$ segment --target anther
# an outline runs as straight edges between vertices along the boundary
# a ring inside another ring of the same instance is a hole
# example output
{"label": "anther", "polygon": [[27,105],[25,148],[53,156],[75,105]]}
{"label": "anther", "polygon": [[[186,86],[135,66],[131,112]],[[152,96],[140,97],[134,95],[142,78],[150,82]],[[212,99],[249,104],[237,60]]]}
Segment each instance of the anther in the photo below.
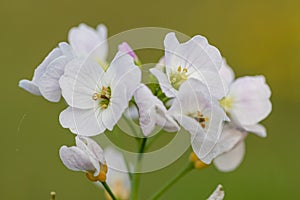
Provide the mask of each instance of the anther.
{"label": "anther", "polygon": [[179,72],[181,72],[181,66],[179,66],[177,70]]}

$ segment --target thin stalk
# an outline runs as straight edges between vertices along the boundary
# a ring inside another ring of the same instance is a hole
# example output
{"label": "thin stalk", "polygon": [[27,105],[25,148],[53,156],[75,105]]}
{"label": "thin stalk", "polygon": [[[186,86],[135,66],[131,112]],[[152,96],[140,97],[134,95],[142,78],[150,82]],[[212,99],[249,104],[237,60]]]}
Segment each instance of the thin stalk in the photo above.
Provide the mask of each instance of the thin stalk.
{"label": "thin stalk", "polygon": [[133,200],[137,200],[138,198],[139,189],[140,181],[140,172],[139,172],[141,167],[141,163],[140,162],[142,159],[143,154],[146,146],[147,138],[142,138],[141,144],[139,149],[139,153],[137,161],[135,170],[136,172],[137,173],[133,174],[132,187],[132,192],[131,199]]}
{"label": "thin stalk", "polygon": [[106,182],[101,182],[103,186],[108,193],[112,199],[113,200],[117,200],[117,199],[114,195],[110,188],[107,184]]}
{"label": "thin stalk", "polygon": [[154,200],[156,200],[164,193],[173,185],[180,179],[194,168],[193,164],[191,163],[189,163],[186,168],[185,168],[176,176],[170,181],[159,191],[155,194],[153,196],[151,199]]}

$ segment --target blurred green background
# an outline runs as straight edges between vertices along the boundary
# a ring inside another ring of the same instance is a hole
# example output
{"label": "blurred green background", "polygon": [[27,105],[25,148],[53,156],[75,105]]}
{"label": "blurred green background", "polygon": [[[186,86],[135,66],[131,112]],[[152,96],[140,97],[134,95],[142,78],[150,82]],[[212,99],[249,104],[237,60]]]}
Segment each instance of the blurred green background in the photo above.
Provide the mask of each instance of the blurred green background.
{"label": "blurred green background", "polygon": [[[0,198],[16,200],[49,199],[50,190],[57,191],[57,200],[103,199],[103,192],[88,181],[83,174],[69,171],[61,163],[58,156],[58,150],[61,144],[73,144],[73,135],[61,127],[58,121],[58,115],[65,106],[63,102],[56,104],[50,103],[40,97],[33,96],[17,87],[18,81],[22,78],[31,78],[34,69],[50,50],[60,41],[65,41],[69,29],[83,22],[95,27],[99,23],[107,24],[110,36],[125,30],[138,27],[150,26],[171,28],[191,36],[197,34],[205,35],[210,42],[218,47],[236,72],[237,76],[263,74],[272,88],[273,111],[270,117],[262,123],[268,127],[268,136],[265,140],[252,135],[247,140],[247,154],[241,166],[233,173],[222,173],[211,167],[202,171],[194,171],[185,177],[165,194],[162,199],[205,199],[218,183],[223,183],[226,193],[226,199],[299,199],[299,171],[300,167],[299,154],[299,105],[300,29],[300,0],[264,0],[226,0],[205,1],[201,0],[167,1],[108,1],[87,0],[83,1],[65,0],[51,0],[46,1],[36,0],[0,0],[0,15],[1,29],[0,33],[1,77],[1,143]],[[146,199],[183,166],[187,155],[164,170],[142,175],[142,199]]]}

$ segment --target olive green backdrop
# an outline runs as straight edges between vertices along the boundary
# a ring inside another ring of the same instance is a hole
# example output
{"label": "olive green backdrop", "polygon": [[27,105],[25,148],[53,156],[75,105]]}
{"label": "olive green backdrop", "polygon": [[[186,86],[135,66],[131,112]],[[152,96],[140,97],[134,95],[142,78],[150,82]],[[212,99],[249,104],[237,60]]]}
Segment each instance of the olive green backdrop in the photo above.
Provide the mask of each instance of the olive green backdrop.
{"label": "olive green backdrop", "polygon": [[[40,97],[33,96],[17,87],[18,81],[22,78],[30,78],[36,66],[59,41],[65,41],[69,29],[83,22],[95,27],[99,23],[107,24],[110,36],[131,28],[147,26],[164,27],[174,29],[191,36],[197,34],[207,36],[210,42],[218,47],[239,76],[261,74],[265,75],[272,89],[273,112],[271,116],[262,123],[268,127],[268,136],[265,140],[252,135],[247,140],[247,154],[241,166],[233,173],[222,173],[211,167],[202,171],[194,171],[185,177],[165,194],[162,199],[205,199],[218,183],[222,183],[226,191],[226,199],[246,200],[261,199],[298,199],[300,161],[299,160],[299,106],[300,28],[300,0],[264,0],[216,0],[148,1],[87,0],[83,1],[65,0],[0,0],[0,27],[1,105],[1,143],[0,199],[15,200],[49,199],[49,192],[53,190],[57,192],[57,200],[103,199],[103,192],[85,179],[84,174],[69,171],[61,163],[58,156],[58,150],[61,144],[73,144],[73,135],[61,127],[58,121],[58,115],[65,106],[62,101],[58,104],[50,103]],[[187,154],[182,159],[165,169],[142,176],[142,200],[146,198],[183,167]],[[154,62],[160,57],[149,56],[145,58]]]}

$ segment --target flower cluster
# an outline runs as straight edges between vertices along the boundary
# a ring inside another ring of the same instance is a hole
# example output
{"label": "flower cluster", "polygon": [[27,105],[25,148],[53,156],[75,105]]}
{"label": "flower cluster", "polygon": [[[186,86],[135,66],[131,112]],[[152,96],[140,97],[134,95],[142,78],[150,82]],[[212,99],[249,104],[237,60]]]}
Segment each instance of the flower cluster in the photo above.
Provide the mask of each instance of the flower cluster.
{"label": "flower cluster", "polygon": [[[107,30],[104,25],[100,25],[95,29],[83,24],[70,30],[68,37],[68,42],[59,43],[35,70],[32,80],[21,80],[18,86],[35,95],[39,95],[52,102],[59,102],[62,96],[68,107],[60,113],[59,120],[61,125],[76,135],[76,146],[69,147],[61,146],[59,154],[64,165],[71,170],[85,172],[88,180],[101,182],[106,191],[106,198],[111,199],[137,199],[136,175],[134,178],[135,166],[127,162],[119,151],[110,147],[103,150],[91,137],[102,134],[107,130],[113,131],[119,120],[130,109],[137,110],[137,114],[126,116],[132,119],[136,117],[140,127],[143,139],[139,153],[143,153],[147,138],[152,137],[154,131],[157,126],[165,132],[175,133],[181,130],[188,132],[190,136],[191,153],[187,169],[208,167],[212,162],[220,171],[230,171],[235,169],[241,162],[245,153],[245,139],[250,132],[262,137],[266,137],[266,129],[258,123],[270,114],[272,108],[270,100],[271,92],[263,76],[243,77],[234,80],[234,74],[217,48],[209,44],[205,37],[198,35],[181,44],[173,32],[166,34],[164,41],[164,55],[156,66],[150,69],[148,76],[154,78],[156,84],[142,82],[142,63],[128,43],[124,42],[118,46],[118,50],[112,60],[108,60],[108,45]],[[224,193],[219,186],[209,199],[223,199]],[[158,198],[162,193],[158,193],[153,199]],[[118,170],[113,168],[118,165]]]}

